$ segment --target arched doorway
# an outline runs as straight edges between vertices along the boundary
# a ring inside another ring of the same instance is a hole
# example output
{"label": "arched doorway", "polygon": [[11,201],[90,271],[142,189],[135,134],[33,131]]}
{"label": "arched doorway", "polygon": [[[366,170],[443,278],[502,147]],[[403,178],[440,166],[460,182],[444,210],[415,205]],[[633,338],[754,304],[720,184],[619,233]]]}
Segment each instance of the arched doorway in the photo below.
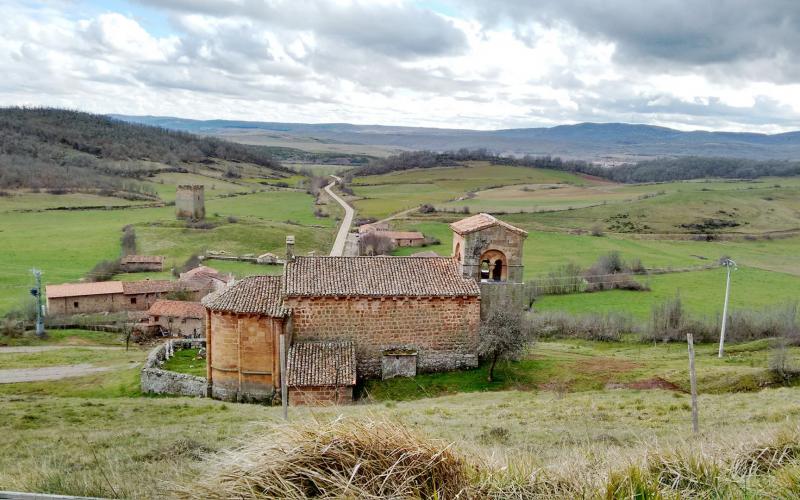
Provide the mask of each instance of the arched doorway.
{"label": "arched doorway", "polygon": [[481,281],[506,281],[508,278],[508,269],[506,257],[500,250],[488,250],[483,253],[480,259],[481,263]]}

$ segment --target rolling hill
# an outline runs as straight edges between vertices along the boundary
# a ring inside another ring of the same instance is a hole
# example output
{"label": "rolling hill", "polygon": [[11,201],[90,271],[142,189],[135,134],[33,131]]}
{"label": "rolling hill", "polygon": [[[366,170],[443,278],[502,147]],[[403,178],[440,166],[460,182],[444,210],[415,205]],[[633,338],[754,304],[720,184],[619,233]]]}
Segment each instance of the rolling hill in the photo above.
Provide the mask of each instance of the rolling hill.
{"label": "rolling hill", "polygon": [[411,150],[449,151],[464,148],[472,149],[485,148],[495,153],[519,155],[555,155],[567,158],[596,159],[606,158],[635,159],[668,156],[695,156],[736,157],[758,159],[800,159],[800,131],[777,134],[683,131],[657,126],[617,123],[583,123],[545,128],[529,128],[483,131],[477,130],[365,125],[338,123],[317,124],[215,120],[202,121],[170,117],[113,115],[116,119],[184,131],[228,137],[246,135],[251,139],[259,134],[294,141],[301,139]]}

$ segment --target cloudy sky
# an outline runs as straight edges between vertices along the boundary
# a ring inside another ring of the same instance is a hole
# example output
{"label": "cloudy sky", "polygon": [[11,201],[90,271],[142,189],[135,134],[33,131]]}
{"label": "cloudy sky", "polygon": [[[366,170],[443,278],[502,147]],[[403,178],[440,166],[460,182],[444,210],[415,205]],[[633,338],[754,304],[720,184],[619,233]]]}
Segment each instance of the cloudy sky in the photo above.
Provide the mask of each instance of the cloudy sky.
{"label": "cloudy sky", "polygon": [[55,0],[36,2],[0,0],[0,105],[51,105],[95,112],[291,122],[341,122],[487,129],[544,126],[587,121],[645,123],[689,129],[777,132],[800,129],[800,1],[794,0],[461,0],[109,0]]}

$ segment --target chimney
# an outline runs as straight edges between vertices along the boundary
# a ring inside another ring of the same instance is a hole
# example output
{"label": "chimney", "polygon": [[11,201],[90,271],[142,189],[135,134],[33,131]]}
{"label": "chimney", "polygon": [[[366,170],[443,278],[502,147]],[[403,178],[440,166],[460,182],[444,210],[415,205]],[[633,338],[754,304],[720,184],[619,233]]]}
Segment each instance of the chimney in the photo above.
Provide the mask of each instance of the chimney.
{"label": "chimney", "polygon": [[295,239],[294,235],[286,235],[286,262],[290,262],[294,261],[295,256],[294,255],[294,247]]}

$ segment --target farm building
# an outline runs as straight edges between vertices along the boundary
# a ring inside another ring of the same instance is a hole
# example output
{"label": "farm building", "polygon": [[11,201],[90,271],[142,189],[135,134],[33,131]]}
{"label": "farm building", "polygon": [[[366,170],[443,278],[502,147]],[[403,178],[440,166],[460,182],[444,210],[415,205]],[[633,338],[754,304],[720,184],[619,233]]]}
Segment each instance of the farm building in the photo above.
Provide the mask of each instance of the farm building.
{"label": "farm building", "polygon": [[154,333],[160,333],[178,337],[196,337],[204,335],[204,327],[206,314],[204,306],[198,302],[167,300],[158,300],[148,309],[148,328]]}
{"label": "farm building", "polygon": [[419,232],[405,231],[382,231],[377,234],[390,238],[397,247],[411,247],[422,246],[425,242],[425,238],[423,234]]}
{"label": "farm building", "polygon": [[209,292],[220,290],[224,288],[234,280],[232,274],[223,274],[213,268],[206,266],[199,266],[179,275],[179,280],[184,283],[194,284]]}
{"label": "farm building", "polygon": [[358,227],[358,234],[365,234],[370,232],[381,231],[388,231],[389,227],[388,223],[384,222],[378,222],[374,223],[364,224]]}
{"label": "farm building", "polygon": [[[472,259],[465,259],[460,244],[451,257],[288,257],[283,277],[255,276],[244,278],[230,287],[209,297],[205,304],[207,309],[206,334],[208,349],[208,377],[214,397],[245,400],[269,397],[280,384],[278,349],[280,334],[286,334],[290,355],[287,380],[295,395],[289,397],[293,403],[345,401],[349,394],[351,365],[356,376],[370,378],[415,375],[419,373],[477,367],[477,349],[483,287],[472,269]],[[521,247],[525,232],[492,218],[453,224],[463,233],[461,239],[473,255],[484,256],[501,270],[492,293],[498,295],[509,276],[517,276],[516,260],[521,258]],[[489,302],[501,307],[503,303],[496,299]],[[355,360],[347,354],[351,345]],[[503,265],[512,272],[502,272]],[[520,248],[509,248],[513,242]]]}
{"label": "farm building", "polygon": [[170,293],[181,292],[185,293],[188,299],[198,300],[206,293],[198,284],[164,280],[141,280],[129,282],[117,281],[78,283],[72,283],[46,286],[47,304],[48,314],[76,314],[106,312],[135,311],[146,311],[158,300]]}
{"label": "farm building", "polygon": [[120,260],[120,269],[124,272],[158,272],[163,271],[164,256],[132,255],[125,255]]}

